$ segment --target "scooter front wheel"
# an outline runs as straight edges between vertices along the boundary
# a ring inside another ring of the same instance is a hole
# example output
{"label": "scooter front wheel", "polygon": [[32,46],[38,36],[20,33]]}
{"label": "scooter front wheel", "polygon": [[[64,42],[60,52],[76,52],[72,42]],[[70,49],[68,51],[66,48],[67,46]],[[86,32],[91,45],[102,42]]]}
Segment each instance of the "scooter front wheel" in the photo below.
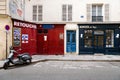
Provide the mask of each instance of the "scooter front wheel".
{"label": "scooter front wheel", "polygon": [[25,61],[27,62],[25,63],[30,64],[31,63],[31,59]]}

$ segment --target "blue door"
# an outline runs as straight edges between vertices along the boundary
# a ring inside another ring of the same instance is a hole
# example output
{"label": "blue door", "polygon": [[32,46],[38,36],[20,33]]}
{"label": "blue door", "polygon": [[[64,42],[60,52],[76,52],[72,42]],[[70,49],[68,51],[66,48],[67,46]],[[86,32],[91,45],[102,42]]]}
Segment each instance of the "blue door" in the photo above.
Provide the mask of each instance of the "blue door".
{"label": "blue door", "polygon": [[67,33],[67,52],[72,52],[70,53],[75,52],[76,52],[76,31],[70,30],[68,30]]}

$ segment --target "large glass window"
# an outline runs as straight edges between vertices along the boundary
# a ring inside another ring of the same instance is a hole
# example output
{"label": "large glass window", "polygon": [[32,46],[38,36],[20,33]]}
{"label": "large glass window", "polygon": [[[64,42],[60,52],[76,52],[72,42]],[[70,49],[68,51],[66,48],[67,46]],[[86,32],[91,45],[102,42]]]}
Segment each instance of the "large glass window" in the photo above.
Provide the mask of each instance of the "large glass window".
{"label": "large glass window", "polygon": [[89,48],[93,47],[92,46],[92,30],[84,30],[84,47]]}
{"label": "large glass window", "polygon": [[106,47],[114,47],[114,30],[106,30]]}

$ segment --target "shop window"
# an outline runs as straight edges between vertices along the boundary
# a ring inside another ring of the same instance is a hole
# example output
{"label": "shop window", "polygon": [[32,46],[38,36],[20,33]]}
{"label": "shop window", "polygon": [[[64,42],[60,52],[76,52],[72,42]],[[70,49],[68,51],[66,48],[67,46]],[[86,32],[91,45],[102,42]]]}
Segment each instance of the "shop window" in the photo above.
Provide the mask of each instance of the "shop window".
{"label": "shop window", "polygon": [[91,48],[92,46],[92,30],[84,30],[84,47],[87,48]]}
{"label": "shop window", "polygon": [[106,47],[114,47],[114,30],[106,30]]}

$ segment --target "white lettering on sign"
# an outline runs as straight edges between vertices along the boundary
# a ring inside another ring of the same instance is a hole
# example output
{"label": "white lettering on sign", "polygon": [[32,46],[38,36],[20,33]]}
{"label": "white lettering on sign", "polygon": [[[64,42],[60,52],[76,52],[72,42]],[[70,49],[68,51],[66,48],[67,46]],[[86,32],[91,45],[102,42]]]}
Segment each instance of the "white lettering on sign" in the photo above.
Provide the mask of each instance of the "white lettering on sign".
{"label": "white lettering on sign", "polygon": [[28,28],[32,28],[36,29],[38,27],[36,25],[28,23],[20,22],[14,21],[14,26],[16,26]]}
{"label": "white lettering on sign", "polygon": [[80,26],[80,28],[96,28],[96,26]]}

